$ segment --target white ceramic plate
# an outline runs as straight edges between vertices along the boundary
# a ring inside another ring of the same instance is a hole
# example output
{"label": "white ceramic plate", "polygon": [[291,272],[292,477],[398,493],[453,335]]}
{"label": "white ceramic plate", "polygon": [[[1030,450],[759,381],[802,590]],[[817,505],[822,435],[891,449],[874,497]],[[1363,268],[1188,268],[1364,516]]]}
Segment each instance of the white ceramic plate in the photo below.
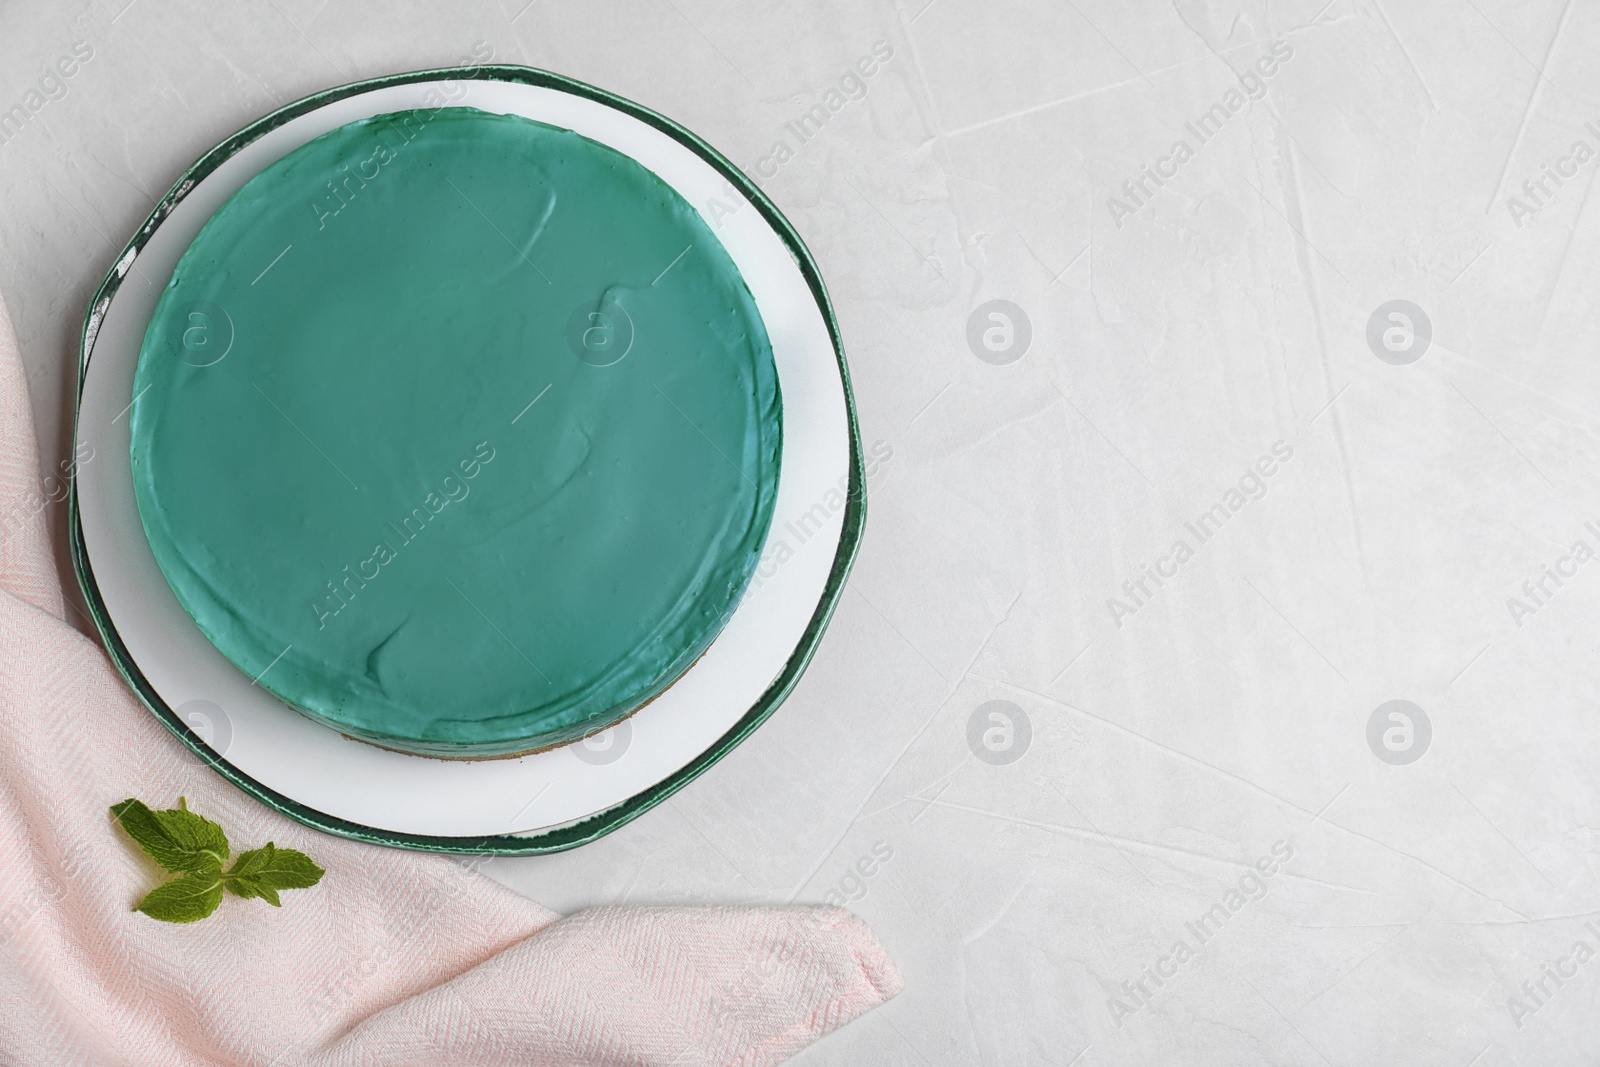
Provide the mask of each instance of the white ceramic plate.
{"label": "white ceramic plate", "polygon": [[[859,453],[848,386],[821,286],[799,240],[759,192],[699,141],[666,120],[589,87],[525,68],[491,67],[450,78],[447,72],[405,75],[321,94],[256,124],[209,154],[173,190],[112,272],[86,323],[77,436],[81,463],[75,485],[78,568],[109,648],[146,703],[224,773],[295,817],[339,832],[416,847],[509,851],[599,814],[652,804],[717,758],[781,700],[803,667],[838,594],[860,530]],[[182,253],[214,211],[261,169],[307,141],[359,118],[440,104],[515,114],[569,129],[626,153],[660,176],[701,212],[743,274],[771,338],[783,399],[782,467],[772,530],[753,585],[709,651],[676,684],[630,719],[575,745],[511,760],[451,761],[403,755],[351,740],[287,708],[221,656],[184,612],[159,571],[141,526],[131,483],[128,412],[136,360],[156,300]],[[595,823],[602,834],[636,813]],[[484,838],[516,838],[489,848]]]}

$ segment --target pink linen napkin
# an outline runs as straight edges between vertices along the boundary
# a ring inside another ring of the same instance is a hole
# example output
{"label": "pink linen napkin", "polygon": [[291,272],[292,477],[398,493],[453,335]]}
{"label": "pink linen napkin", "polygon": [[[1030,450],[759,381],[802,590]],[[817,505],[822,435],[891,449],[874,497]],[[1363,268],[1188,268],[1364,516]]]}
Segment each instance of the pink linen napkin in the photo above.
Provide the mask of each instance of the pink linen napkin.
{"label": "pink linen napkin", "polygon": [[[63,621],[66,608],[48,544],[30,407],[14,334],[0,303],[0,1064],[468,1065],[772,1065],[898,992],[902,979],[865,923],[842,909],[802,907],[602,907],[563,918],[447,858],[388,849],[321,835],[258,804],[205,767],[134,699],[97,645]],[[182,794],[196,811],[222,824],[238,851],[270,841],[310,853],[328,872],[318,887],[286,893],[282,908],[229,896],[211,917],[190,925],[165,924],[129,910],[158,882],[158,872],[114,826],[108,805],[135,796],[158,808],[173,807]]]}

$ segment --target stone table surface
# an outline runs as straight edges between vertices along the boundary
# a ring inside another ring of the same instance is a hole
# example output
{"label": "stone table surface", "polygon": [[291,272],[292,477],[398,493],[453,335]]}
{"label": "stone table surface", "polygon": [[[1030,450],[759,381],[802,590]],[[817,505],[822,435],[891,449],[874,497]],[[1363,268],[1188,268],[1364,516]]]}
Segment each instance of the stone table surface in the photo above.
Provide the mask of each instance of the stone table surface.
{"label": "stone table surface", "polygon": [[1600,369],[1594,364],[1600,220],[1588,207],[1600,162],[1600,8],[1568,0],[887,0],[810,2],[491,0],[373,5],[343,0],[0,0],[0,285],[23,344],[46,467],[67,456],[75,339],[86,300],[124,243],[187,163],[241,125],[313,91],[362,78],[483,58],[553,69],[639,101],[695,129],[746,171],[795,223],[822,265],[847,341],[865,444],[878,447],[865,545],[827,639],[795,694],[753,738],[669,802],[600,842],[559,856],[489,861],[484,872],[555,909],[603,903],[843,901],[873,924],[906,974],[903,995],[798,1056],[799,1065],[1579,1064],[1600,1061],[1600,635]]}

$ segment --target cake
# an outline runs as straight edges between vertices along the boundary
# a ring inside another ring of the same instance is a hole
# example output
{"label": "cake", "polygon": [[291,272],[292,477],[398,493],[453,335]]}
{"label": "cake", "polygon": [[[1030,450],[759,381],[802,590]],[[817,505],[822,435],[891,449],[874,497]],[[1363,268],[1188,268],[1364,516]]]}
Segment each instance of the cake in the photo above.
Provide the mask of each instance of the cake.
{"label": "cake", "polygon": [[156,307],[140,351],[129,413],[134,494],[153,556],[178,602],[225,658],[291,708],[352,737],[413,754],[485,759],[566,744],[618,722],[665,690],[709,647],[738,604],[761,554],[777,492],[783,419],[777,374],[764,323],[738,268],[703,218],[666,182],[626,154],[565,129],[468,108],[436,108],[379,116],[331,130],[268,165],[213,214],[180,260]]}

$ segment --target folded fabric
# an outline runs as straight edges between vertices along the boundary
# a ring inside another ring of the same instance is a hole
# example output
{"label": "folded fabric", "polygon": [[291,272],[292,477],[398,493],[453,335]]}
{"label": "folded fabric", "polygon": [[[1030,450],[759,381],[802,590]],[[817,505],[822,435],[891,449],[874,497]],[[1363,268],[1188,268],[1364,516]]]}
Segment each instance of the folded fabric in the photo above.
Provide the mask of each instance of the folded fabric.
{"label": "folded fabric", "polygon": [[[839,908],[604,907],[563,918],[446,857],[391,850],[319,834],[266,809],[211,772],[133,698],[99,647],[63,620],[67,611],[50,549],[26,382],[11,326],[0,304],[0,1035],[0,1062],[7,1064],[475,1065],[772,1065],[898,992],[901,978],[864,922]],[[268,841],[312,854],[328,872],[318,886],[286,894],[282,908],[230,896],[207,920],[185,925],[162,923],[130,910],[158,881],[159,871],[115,827],[108,806],[131,796],[165,809],[181,796],[247,848]]]}

